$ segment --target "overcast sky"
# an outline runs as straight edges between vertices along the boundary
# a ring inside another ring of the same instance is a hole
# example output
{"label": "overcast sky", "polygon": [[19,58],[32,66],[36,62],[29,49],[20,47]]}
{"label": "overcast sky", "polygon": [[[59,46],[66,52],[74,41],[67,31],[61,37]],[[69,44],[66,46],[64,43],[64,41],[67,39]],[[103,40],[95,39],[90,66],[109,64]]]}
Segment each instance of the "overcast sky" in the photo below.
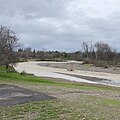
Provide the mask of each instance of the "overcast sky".
{"label": "overcast sky", "polygon": [[20,38],[20,42],[24,44],[25,47],[29,47],[37,49],[53,50],[66,51],[73,51],[80,50],[81,48],[81,44],[83,41],[92,42],[100,41],[104,41],[108,43],[113,47],[120,50],[120,0],[25,0],[0,0],[0,24],[11,27],[17,34]]}

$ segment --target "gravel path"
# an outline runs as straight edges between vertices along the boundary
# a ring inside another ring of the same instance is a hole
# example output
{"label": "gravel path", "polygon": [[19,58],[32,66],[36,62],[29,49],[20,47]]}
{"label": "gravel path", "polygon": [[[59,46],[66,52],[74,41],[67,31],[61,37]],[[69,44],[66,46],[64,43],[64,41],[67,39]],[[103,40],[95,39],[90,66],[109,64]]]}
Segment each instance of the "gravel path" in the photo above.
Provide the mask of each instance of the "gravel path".
{"label": "gravel path", "polygon": [[82,65],[82,62],[72,61],[74,62],[43,62],[39,63],[40,66],[49,67],[56,68],[67,69],[71,69],[68,67],[70,67],[74,70],[91,71],[96,72],[103,72],[107,73],[120,74],[120,67],[112,67],[106,68],[102,67],[88,66]]}
{"label": "gravel path", "polygon": [[[31,73],[37,76],[50,77],[56,78],[60,78],[72,81],[83,82],[87,83],[100,84],[104,84],[116,86],[120,86],[120,74],[116,74],[101,72],[86,71],[80,70],[69,71],[66,69],[60,66],[64,66],[64,67],[68,65],[67,63],[63,63],[57,62],[58,63],[52,62],[23,62],[25,63],[20,63],[14,68],[19,72],[20,72],[24,71],[28,73]],[[56,67],[52,67],[53,64],[54,66],[54,64],[58,66],[59,64],[60,68]],[[90,78],[92,79],[85,79],[85,77]],[[97,79],[97,78],[99,78],[99,82]],[[94,77],[94,79],[96,78],[96,80],[93,80]]]}

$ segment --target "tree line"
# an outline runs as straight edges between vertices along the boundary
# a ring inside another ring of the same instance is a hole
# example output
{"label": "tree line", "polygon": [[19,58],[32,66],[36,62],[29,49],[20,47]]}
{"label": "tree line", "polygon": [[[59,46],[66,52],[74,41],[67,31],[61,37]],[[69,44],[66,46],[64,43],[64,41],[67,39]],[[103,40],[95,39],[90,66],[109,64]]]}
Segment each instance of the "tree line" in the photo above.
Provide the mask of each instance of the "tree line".
{"label": "tree line", "polygon": [[21,59],[22,57],[22,60],[33,59],[35,59],[43,61],[47,60],[50,61],[50,60],[57,61],[72,60],[81,60],[81,58],[80,55],[81,57],[81,53],[82,52],[78,51],[74,53],[61,52],[57,51],[44,51],[40,50],[42,51],[38,50],[33,50],[30,48],[26,48],[24,49],[20,48],[19,50],[18,48],[18,53]]}
{"label": "tree line", "polygon": [[103,66],[101,65],[105,66],[105,64],[107,68],[108,65],[119,65],[120,61],[120,53],[118,52],[114,49],[107,43],[103,42],[99,41],[101,42],[96,42],[95,44],[87,43],[88,42],[83,42],[83,51],[84,49],[83,54],[83,60],[87,61],[86,62],[95,64],[97,67],[97,65],[99,66]]}
{"label": "tree line", "polygon": [[66,52],[52,51],[48,51],[32,50],[31,48],[27,48],[23,49],[21,47],[18,51],[19,56],[24,60],[31,59],[33,59],[45,61],[50,60],[50,61],[52,60],[56,61],[73,60],[77,60],[81,61],[80,60],[84,61],[84,63],[90,63],[96,65],[101,66],[105,64],[110,65],[108,64],[114,65],[118,65],[120,62],[120,53],[113,49],[108,43],[102,42],[97,42],[94,44],[89,43],[85,42],[83,42],[82,46],[82,50],[80,51],[68,53]]}
{"label": "tree line", "polygon": [[81,60],[85,62],[83,63],[91,63],[97,66],[101,65],[101,67],[103,63],[107,63],[109,66],[109,64],[118,65],[119,67],[120,59],[120,52],[118,52],[111,47],[108,43],[102,42],[97,42],[94,44],[86,42],[84,41],[81,46],[80,44],[81,51],[71,52],[65,52],[53,51],[37,50],[33,50],[30,48],[21,48],[20,44],[19,43],[19,39],[15,33],[9,28],[1,25],[0,28],[0,65],[6,65],[7,68],[9,64],[13,64],[20,61],[27,61],[28,59],[41,60],[52,60],[56,61],[73,60]]}

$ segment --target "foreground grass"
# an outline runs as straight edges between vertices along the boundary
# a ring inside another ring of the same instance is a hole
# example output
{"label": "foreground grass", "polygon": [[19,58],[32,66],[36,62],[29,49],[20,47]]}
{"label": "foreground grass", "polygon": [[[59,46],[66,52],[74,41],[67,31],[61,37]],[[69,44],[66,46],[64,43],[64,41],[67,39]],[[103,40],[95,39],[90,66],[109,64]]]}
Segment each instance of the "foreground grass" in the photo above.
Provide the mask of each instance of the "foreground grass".
{"label": "foreground grass", "polygon": [[65,82],[59,82],[45,79],[37,77],[24,74],[22,75],[18,73],[8,73],[4,70],[6,69],[1,68],[0,77],[0,84],[10,84],[15,85],[26,88],[36,91],[41,92],[43,92],[49,95],[56,97],[58,99],[42,101],[28,103],[14,106],[10,107],[11,106],[5,107],[0,107],[0,120],[119,120],[120,118],[120,113],[119,115],[120,109],[120,89],[112,87],[97,85],[82,84]]}
{"label": "foreground grass", "polygon": [[[68,102],[67,100],[57,100],[43,101],[30,103],[22,105],[18,105],[13,107],[9,107],[3,108],[5,107],[0,107],[0,113],[1,119],[10,120],[16,119],[19,120],[58,120],[84,120],[119,120],[119,112],[116,112],[118,108],[116,107],[117,108],[112,107],[115,105],[113,103],[111,104],[106,103],[107,101],[107,100],[103,102],[103,101],[97,98],[93,98],[89,96],[83,96],[83,99],[86,101],[83,103],[79,101]],[[96,105],[92,104],[96,101],[100,102],[99,103],[98,105],[94,104]],[[112,106],[110,108],[109,104]],[[93,99],[98,99],[96,100]],[[88,103],[89,101],[89,105]]]}

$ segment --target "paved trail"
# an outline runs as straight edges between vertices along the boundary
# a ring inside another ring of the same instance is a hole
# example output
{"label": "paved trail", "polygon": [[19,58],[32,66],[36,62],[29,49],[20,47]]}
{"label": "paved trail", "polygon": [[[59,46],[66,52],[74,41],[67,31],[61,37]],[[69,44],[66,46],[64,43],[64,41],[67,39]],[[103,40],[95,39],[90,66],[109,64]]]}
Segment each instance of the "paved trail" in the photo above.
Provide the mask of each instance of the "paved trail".
{"label": "paved trail", "polygon": [[[24,71],[28,73],[31,73],[37,76],[47,77],[60,78],[72,81],[83,82],[87,83],[100,84],[105,84],[109,85],[118,86],[120,87],[120,74],[115,74],[107,73],[97,72],[85,71],[77,70],[73,71],[69,71],[65,69],[56,68],[44,67],[37,64],[42,63],[47,63],[45,62],[22,62],[24,63],[20,63],[14,68],[19,72],[20,72]],[[77,76],[80,76],[78,75],[82,76],[93,77],[95,78],[106,79],[106,81],[102,81],[98,80],[100,81],[95,81],[83,79]],[[49,63],[51,62],[46,62]]]}
{"label": "paved trail", "polygon": [[21,88],[17,86],[5,85],[1,85],[0,88],[0,106],[10,106],[14,105],[21,104],[29,102],[44,100],[55,99],[55,97],[49,96],[43,93],[40,93],[36,92],[23,88]]}

